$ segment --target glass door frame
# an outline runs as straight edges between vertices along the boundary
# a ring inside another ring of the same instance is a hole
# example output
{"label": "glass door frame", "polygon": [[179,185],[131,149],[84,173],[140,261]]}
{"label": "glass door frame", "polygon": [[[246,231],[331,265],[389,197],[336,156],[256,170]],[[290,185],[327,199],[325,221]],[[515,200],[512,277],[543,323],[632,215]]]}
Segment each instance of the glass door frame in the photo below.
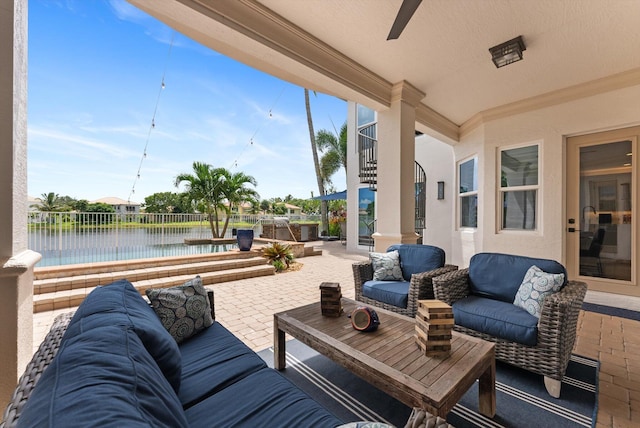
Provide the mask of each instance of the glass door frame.
{"label": "glass door frame", "polygon": [[566,182],[565,257],[567,270],[570,278],[588,282],[590,290],[629,295],[640,296],[640,286],[638,286],[638,264],[637,259],[640,252],[640,240],[638,236],[640,229],[640,224],[637,207],[640,196],[639,173],[638,162],[632,160],[631,171],[632,212],[631,225],[631,276],[630,281],[611,279],[584,275],[580,275],[580,229],[582,225],[582,215],[580,205],[580,148],[618,142],[625,140],[631,141],[632,159],[638,157],[638,142],[640,135],[640,126],[635,127],[573,137],[567,137],[566,142],[567,165]]}

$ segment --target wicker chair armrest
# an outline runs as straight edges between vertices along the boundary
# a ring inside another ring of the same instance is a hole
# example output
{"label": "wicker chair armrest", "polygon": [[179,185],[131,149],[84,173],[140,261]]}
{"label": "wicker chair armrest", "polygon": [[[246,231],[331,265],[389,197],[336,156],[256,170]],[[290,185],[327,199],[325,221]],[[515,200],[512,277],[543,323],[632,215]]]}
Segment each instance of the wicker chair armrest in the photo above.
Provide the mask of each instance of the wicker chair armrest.
{"label": "wicker chair armrest", "polygon": [[[546,297],[543,304],[538,325],[539,335],[539,341],[550,343],[565,345],[568,339],[575,338],[575,333],[577,320],[587,289],[587,284],[579,281],[569,281],[561,290]],[[574,345],[571,342],[570,348]]]}
{"label": "wicker chair armrest", "polygon": [[430,271],[413,274],[411,280],[413,282],[415,277],[418,282],[422,282],[429,281],[433,278],[458,269],[459,266],[446,264],[442,267],[431,270]]}
{"label": "wicker chair armrest", "polygon": [[418,273],[411,276],[408,294],[407,308],[409,312],[414,314],[417,312],[419,300],[430,300],[435,299],[432,280],[436,277],[451,271],[457,270],[457,266],[451,265],[445,265],[445,266],[425,272]]}
{"label": "wicker chair armrest", "polygon": [[355,295],[355,299],[360,301],[362,294],[362,287],[365,282],[373,279],[373,269],[372,265],[370,261],[360,261],[362,262],[357,262],[352,265],[354,280]]}
{"label": "wicker chair armrest", "polygon": [[453,270],[433,278],[432,280],[435,298],[451,305],[455,302],[469,295],[469,268],[463,268],[465,269]]}

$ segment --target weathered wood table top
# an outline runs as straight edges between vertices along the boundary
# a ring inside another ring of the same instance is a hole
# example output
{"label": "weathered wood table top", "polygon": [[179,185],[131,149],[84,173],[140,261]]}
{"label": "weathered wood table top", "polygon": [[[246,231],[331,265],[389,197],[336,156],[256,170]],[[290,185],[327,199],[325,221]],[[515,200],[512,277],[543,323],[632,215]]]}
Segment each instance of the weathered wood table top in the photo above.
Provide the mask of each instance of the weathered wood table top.
{"label": "weathered wood table top", "polygon": [[415,319],[378,308],[373,308],[380,318],[380,326],[374,332],[360,332],[353,329],[348,315],[358,306],[365,306],[361,303],[343,297],[344,314],[336,318],[322,316],[319,302],[274,314],[274,363],[277,370],[285,369],[285,333],[290,335],[349,370],[386,393],[411,407],[421,407],[433,414],[444,417],[478,378],[479,382],[479,412],[491,418],[495,415],[496,400],[495,395],[495,364],[494,347],[492,343],[453,332],[450,352],[447,356],[427,357],[417,344],[414,337]]}

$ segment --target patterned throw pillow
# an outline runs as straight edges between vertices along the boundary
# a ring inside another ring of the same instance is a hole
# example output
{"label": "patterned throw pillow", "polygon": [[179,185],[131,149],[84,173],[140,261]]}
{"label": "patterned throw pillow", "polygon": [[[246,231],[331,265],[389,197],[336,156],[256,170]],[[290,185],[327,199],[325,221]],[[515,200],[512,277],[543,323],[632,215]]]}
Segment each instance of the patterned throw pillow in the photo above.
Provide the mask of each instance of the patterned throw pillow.
{"label": "patterned throw pillow", "polygon": [[182,285],[163,289],[147,289],[146,293],[154,310],[164,326],[175,340],[180,343],[212,325],[213,321],[208,297],[200,276],[196,276]]}
{"label": "patterned throw pillow", "polygon": [[526,310],[531,314],[539,318],[541,313],[543,302],[546,297],[560,290],[564,282],[564,274],[560,273],[556,274],[544,272],[534,264],[527,272],[523,280],[515,297],[513,304]]}
{"label": "patterned throw pillow", "polygon": [[385,280],[402,281],[403,279],[400,263],[400,259],[398,251],[390,251],[392,252],[380,253],[372,252],[369,254],[372,265],[374,271],[373,276],[373,280]]}

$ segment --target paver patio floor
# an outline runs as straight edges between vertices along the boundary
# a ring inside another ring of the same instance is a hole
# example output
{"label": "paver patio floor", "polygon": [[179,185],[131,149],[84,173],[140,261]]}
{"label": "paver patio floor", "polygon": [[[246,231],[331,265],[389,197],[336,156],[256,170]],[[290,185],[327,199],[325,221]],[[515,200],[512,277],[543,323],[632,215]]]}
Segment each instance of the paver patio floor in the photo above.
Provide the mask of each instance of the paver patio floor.
{"label": "paver patio floor", "polygon": [[[215,299],[216,319],[256,351],[273,345],[273,313],[318,301],[320,295],[319,286],[321,282],[340,282],[343,296],[354,298],[352,263],[367,259],[367,254],[347,254],[343,245],[338,241],[316,243],[314,247],[323,248],[323,255],[298,259],[304,265],[297,271],[218,284],[208,287],[214,289]],[[640,354],[640,322],[611,316],[581,311],[578,323],[578,334],[574,352],[581,355],[597,359],[601,362],[599,381],[599,403],[596,428],[615,427],[640,427],[640,360],[636,356]],[[34,314],[34,351],[45,336],[54,318],[65,310]]]}

